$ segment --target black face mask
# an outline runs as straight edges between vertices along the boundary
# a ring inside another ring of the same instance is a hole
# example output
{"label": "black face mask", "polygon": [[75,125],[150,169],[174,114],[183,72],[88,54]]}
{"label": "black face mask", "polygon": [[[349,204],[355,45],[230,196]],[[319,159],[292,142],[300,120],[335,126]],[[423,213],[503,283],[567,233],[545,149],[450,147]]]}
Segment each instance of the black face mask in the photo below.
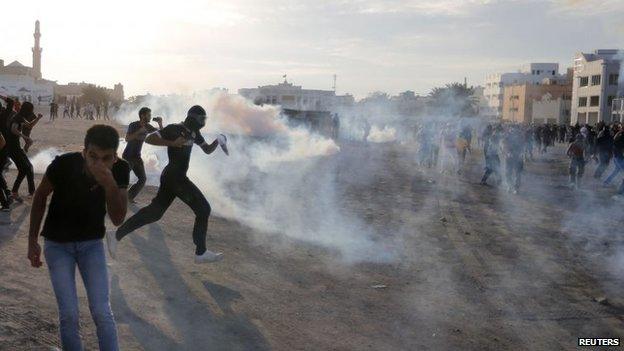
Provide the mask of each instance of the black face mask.
{"label": "black face mask", "polygon": [[189,116],[189,117],[186,118],[184,124],[190,129],[194,131],[199,131],[202,127],[203,129],[204,125],[199,123],[197,119]]}

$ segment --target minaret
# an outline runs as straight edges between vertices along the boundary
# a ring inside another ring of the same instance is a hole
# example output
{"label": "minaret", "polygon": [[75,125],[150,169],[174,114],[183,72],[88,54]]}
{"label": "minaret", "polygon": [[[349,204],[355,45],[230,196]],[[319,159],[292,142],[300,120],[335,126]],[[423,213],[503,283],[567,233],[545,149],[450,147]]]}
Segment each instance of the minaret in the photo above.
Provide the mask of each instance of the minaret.
{"label": "minaret", "polygon": [[41,55],[42,49],[40,46],[40,39],[41,35],[40,30],[40,23],[38,19],[35,23],[34,42],[34,47],[32,48],[33,56],[33,62],[32,66],[33,70],[33,76],[38,79],[42,79],[41,66]]}

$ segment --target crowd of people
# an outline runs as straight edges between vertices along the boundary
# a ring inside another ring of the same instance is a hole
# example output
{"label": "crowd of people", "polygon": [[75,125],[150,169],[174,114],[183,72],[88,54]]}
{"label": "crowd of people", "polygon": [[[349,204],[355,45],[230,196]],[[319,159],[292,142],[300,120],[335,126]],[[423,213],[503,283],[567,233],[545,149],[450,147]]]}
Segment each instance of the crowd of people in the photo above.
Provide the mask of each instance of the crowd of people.
{"label": "crowd of people", "polygon": [[[203,194],[187,176],[192,148],[197,144],[205,154],[212,154],[219,146],[227,156],[227,138],[222,133],[212,142],[205,141],[200,131],[206,125],[207,113],[201,106],[196,105],[190,108],[183,122],[163,126],[162,118],[153,118],[159,127],[152,126],[151,110],[146,107],[140,109],[138,120],[130,124],[125,136],[126,144],[122,157],[118,157],[119,135],[116,129],[110,125],[96,124],[87,130],[82,152],[70,152],[59,155],[49,164],[39,185],[35,188],[33,168],[27,156],[28,149],[33,142],[29,134],[43,115],[35,115],[33,104],[8,97],[0,96],[6,105],[0,109],[0,198],[3,211],[9,211],[13,201],[23,201],[19,194],[20,185],[26,177],[28,184],[28,196],[31,201],[28,258],[33,267],[41,267],[45,258],[58,307],[61,343],[64,350],[83,350],[79,321],[75,274],[76,269],[80,272],[86,289],[91,314],[96,326],[100,350],[119,350],[116,325],[110,305],[109,282],[105,253],[104,238],[110,256],[115,259],[117,242],[141,227],[160,219],[174,199],[178,198],[190,206],[196,216],[192,236],[195,247],[194,261],[199,264],[220,261],[222,253],[208,250],[206,246],[208,219],[212,209]],[[170,160],[162,172],[160,187],[154,199],[130,218],[126,219],[128,203],[134,203],[145,182],[145,172],[140,154],[144,142],[166,148]],[[3,175],[8,158],[19,170],[13,187],[10,191]],[[113,225],[118,226],[118,230],[106,232],[105,219],[107,213]],[[138,182],[130,186],[130,170],[137,174]],[[43,249],[39,243],[39,236],[44,236]],[[51,120],[56,107],[51,105]],[[92,117],[89,110],[86,119]]]}
{"label": "crowd of people", "polygon": [[[11,203],[15,201],[22,202],[23,200],[19,193],[20,186],[25,178],[27,180],[28,190],[28,197],[32,199],[35,189],[34,174],[33,167],[27,155],[28,150],[33,143],[33,141],[30,137],[32,131],[43,115],[34,113],[34,105],[28,101],[21,103],[19,100],[4,96],[0,96],[0,99],[4,101],[7,106],[0,105],[0,128],[1,144],[4,144],[0,151],[0,211],[6,212],[10,210]],[[4,172],[8,166],[10,159],[18,170],[17,176],[11,189],[10,190],[4,176]]]}
{"label": "crowd of people", "polygon": [[[477,145],[483,148],[485,170],[481,180],[481,185],[487,185],[491,178],[494,185],[504,185],[508,192],[517,193],[520,189],[525,163],[534,160],[536,155],[546,154],[549,148],[558,144],[567,145],[566,154],[570,160],[568,169],[569,179],[569,188],[579,189],[587,165],[593,162],[597,165],[592,176],[596,179],[602,179],[612,162],[614,168],[602,182],[605,187],[609,186],[624,169],[624,131],[620,123],[606,124],[602,121],[595,126],[566,125],[562,124],[527,125],[508,123],[492,123],[479,128],[467,123],[448,123],[436,122],[421,125],[417,130],[416,139],[418,143],[417,162],[423,167],[439,169],[441,173],[462,173],[467,155],[472,149],[473,135],[477,134]],[[624,179],[616,194],[624,196]]]}
{"label": "crowd of people", "polygon": [[[62,118],[96,120],[110,120],[110,111],[115,108],[111,102],[92,103],[90,102],[84,103],[79,100],[81,99],[71,98],[67,98],[63,104],[63,109]],[[53,121],[58,118],[58,114],[60,105],[53,100],[50,104],[49,116],[49,120]]]}
{"label": "crowd of people", "polygon": [[[122,156],[118,157],[119,135],[115,127],[96,123],[86,132],[83,152],[70,152],[57,156],[48,166],[39,186],[35,188],[33,167],[26,155],[32,143],[31,132],[43,116],[35,113],[33,104],[0,95],[6,106],[0,106],[0,203],[2,211],[9,211],[12,202],[23,202],[18,190],[25,178],[28,185],[28,196],[32,201],[28,250],[28,257],[33,267],[42,267],[41,255],[45,256],[58,306],[61,340],[64,350],[82,350],[82,341],[79,331],[78,301],[76,297],[75,269],[79,270],[83,278],[101,350],[118,350],[116,323],[111,310],[104,241],[111,257],[115,259],[119,241],[144,226],[159,220],[176,197],[189,206],[195,215],[192,237],[195,247],[194,260],[197,264],[222,260],[222,254],[206,248],[207,228],[211,207],[201,191],[187,176],[193,146],[198,145],[205,154],[211,154],[219,147],[228,155],[226,136],[221,134],[209,144],[199,131],[206,125],[207,112],[199,105],[190,108],[183,122],[164,126],[162,118],[152,118],[150,108],[140,108],[138,119],[129,125],[125,137],[127,143]],[[483,149],[485,170],[480,183],[487,186],[490,180],[497,186],[503,184],[508,192],[516,194],[520,189],[525,164],[557,144],[567,145],[566,153],[569,158],[569,186],[574,189],[580,187],[587,163],[595,161],[594,178],[601,179],[606,187],[624,170],[624,130],[619,122],[609,125],[600,122],[597,126],[529,125],[494,123],[478,126],[462,120],[454,123],[438,122],[422,124],[417,128],[416,139],[418,143],[417,161],[422,167],[439,169],[443,174],[461,174],[465,172],[467,161],[475,143]],[[167,148],[168,163],[161,173],[159,191],[150,203],[126,220],[127,203],[133,203],[145,184],[146,178],[141,152],[144,142]],[[64,117],[94,119],[107,118],[108,109],[97,108],[72,101],[64,106]],[[18,173],[10,190],[3,174],[9,159],[15,164]],[[105,231],[105,217],[107,213],[112,223],[119,228],[115,231]],[[50,120],[54,120],[58,111],[58,105],[51,103]],[[137,177],[137,183],[129,185],[131,170]],[[624,196],[624,179],[617,192]],[[43,250],[39,244],[39,235],[45,237]],[[611,163],[614,169],[607,173]]]}

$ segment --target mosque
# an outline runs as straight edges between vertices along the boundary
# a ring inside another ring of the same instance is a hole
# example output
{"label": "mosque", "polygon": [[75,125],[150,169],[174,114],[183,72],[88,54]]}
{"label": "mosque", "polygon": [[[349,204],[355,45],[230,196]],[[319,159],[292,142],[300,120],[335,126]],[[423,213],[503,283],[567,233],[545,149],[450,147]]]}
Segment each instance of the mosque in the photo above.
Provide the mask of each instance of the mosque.
{"label": "mosque", "polygon": [[55,82],[53,81],[42,79],[41,66],[41,55],[42,49],[40,46],[40,24],[37,20],[35,23],[34,42],[34,46],[32,49],[32,56],[33,58],[32,67],[28,67],[17,61],[14,61],[5,66],[4,60],[0,59],[0,94],[5,96],[18,97],[20,101],[29,101],[35,104],[48,104],[53,100]]}
{"label": "mosque", "polygon": [[[40,45],[41,32],[40,31],[40,21],[35,21],[34,44],[32,48],[32,67],[28,67],[15,60],[6,66],[4,60],[0,59],[0,95],[16,97],[21,101],[29,101],[36,105],[48,105],[54,100],[63,100],[68,97],[72,98],[81,96],[81,88],[89,83],[70,83],[66,85],[57,84],[56,81],[47,80],[42,78],[42,49]],[[123,85],[120,83],[115,85],[114,89],[108,89],[112,101],[116,101],[120,102],[124,100]]]}

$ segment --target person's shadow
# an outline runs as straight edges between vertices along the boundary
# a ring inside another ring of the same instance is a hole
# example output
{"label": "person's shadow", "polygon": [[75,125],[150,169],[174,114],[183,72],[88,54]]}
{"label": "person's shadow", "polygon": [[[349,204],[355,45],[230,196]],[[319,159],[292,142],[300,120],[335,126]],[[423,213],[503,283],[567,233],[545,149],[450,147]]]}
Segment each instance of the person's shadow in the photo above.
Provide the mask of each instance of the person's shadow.
{"label": "person's shadow", "polygon": [[156,281],[167,301],[164,308],[166,318],[177,332],[179,341],[168,336],[155,325],[143,318],[129,306],[127,296],[131,296],[131,292],[124,292],[120,287],[118,275],[113,276],[111,290],[112,305],[117,321],[121,323],[127,323],[138,342],[147,350],[270,350],[270,346],[261,333],[246,316],[235,312],[230,305],[233,301],[244,298],[236,291],[205,280],[203,284],[222,311],[222,316],[215,316],[206,304],[198,299],[185,282],[171,259],[171,254],[165,242],[162,229],[156,224],[151,224],[146,239],[136,233],[130,234],[130,238],[146,267]]}
{"label": "person's shadow", "polygon": [[16,220],[11,220],[11,212],[4,212],[0,213],[0,248],[6,244],[17,235],[20,228],[25,220],[29,217],[30,211],[30,206],[23,205],[13,208],[12,213],[19,209],[21,211],[19,215],[14,219]]}

